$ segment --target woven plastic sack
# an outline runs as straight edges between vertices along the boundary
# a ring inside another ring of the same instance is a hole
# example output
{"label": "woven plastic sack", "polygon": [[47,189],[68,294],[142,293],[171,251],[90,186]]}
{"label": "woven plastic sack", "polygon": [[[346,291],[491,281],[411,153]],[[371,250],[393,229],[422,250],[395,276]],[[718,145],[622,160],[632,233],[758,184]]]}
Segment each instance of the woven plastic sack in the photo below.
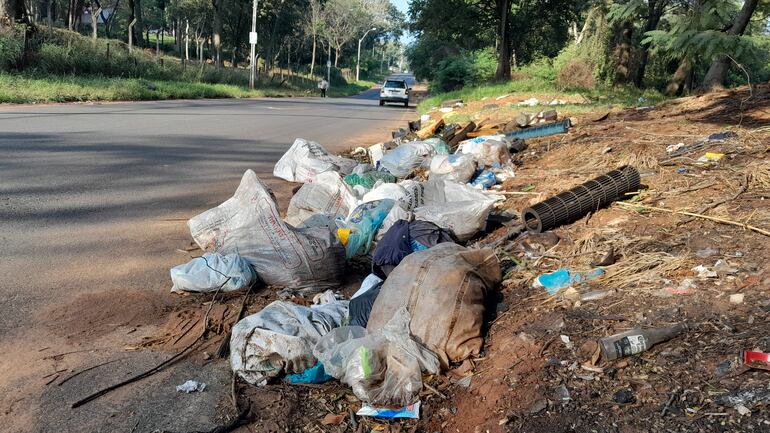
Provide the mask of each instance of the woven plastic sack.
{"label": "woven plastic sack", "polygon": [[335,228],[330,225],[298,229],[282,221],[275,202],[269,190],[251,170],[246,170],[238,188],[232,197],[220,205],[189,219],[188,224],[192,237],[203,250],[229,254],[239,254],[253,266],[259,277],[267,284],[301,290],[305,294],[337,286],[345,266],[345,251],[335,235]]}
{"label": "woven plastic sack", "polygon": [[171,291],[180,293],[185,291],[200,292],[212,292],[218,290],[224,292],[233,291],[248,287],[256,280],[256,274],[247,261],[236,254],[223,255],[216,253],[206,253],[199,257],[195,258],[187,263],[171,268],[170,273],[173,286]]}
{"label": "woven plastic sack", "polygon": [[341,325],[348,317],[348,301],[335,301],[309,307],[282,301],[274,301],[259,312],[242,319],[233,327],[230,348],[231,353],[230,362],[233,371],[249,383],[257,385],[262,384],[268,379],[287,373],[300,373],[313,366],[317,362],[312,350],[320,338]]}

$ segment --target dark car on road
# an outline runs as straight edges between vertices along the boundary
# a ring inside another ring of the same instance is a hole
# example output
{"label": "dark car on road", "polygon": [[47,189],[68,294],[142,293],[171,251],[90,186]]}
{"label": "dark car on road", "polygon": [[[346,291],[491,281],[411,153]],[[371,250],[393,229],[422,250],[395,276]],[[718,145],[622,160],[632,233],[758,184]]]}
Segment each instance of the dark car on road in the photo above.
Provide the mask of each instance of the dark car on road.
{"label": "dark car on road", "polygon": [[379,105],[382,106],[387,102],[403,103],[405,107],[408,107],[409,101],[409,95],[410,89],[408,86],[406,81],[402,80],[389,80],[391,79],[385,81],[380,91],[379,101]]}

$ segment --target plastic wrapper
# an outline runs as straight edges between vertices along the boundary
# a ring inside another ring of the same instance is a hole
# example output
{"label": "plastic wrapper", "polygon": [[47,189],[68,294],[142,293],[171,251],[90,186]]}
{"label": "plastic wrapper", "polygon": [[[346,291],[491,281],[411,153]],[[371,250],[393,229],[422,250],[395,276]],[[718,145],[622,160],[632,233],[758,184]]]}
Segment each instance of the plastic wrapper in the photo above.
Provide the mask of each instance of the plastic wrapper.
{"label": "plastic wrapper", "polygon": [[249,383],[257,385],[264,383],[268,378],[273,378],[285,373],[301,373],[315,365],[316,359],[313,354],[313,348],[322,337],[342,324],[348,316],[348,301],[336,301],[308,307],[282,301],[274,301],[259,312],[242,319],[233,327],[230,345],[231,354],[230,363],[233,371]]}
{"label": "plastic wrapper", "polygon": [[408,177],[416,168],[429,164],[431,157],[436,154],[436,149],[432,144],[421,141],[415,141],[402,144],[395,149],[383,156],[379,164],[386,169],[393,175],[400,178]]}
{"label": "plastic wrapper", "polygon": [[297,138],[290,148],[275,165],[273,175],[291,182],[305,183],[313,180],[320,172],[335,171],[345,175],[349,175],[358,164],[355,160],[340,157],[330,154],[320,143]]}
{"label": "plastic wrapper", "polygon": [[170,273],[173,285],[172,292],[182,292],[186,291],[201,292],[212,292],[218,290],[225,292],[237,290],[248,287],[256,280],[256,274],[247,261],[236,254],[223,255],[216,253],[206,253],[200,257],[194,258],[188,263],[171,268]]}
{"label": "plastic wrapper", "polygon": [[325,217],[334,218],[338,216],[345,217],[359,204],[355,194],[336,172],[325,172],[317,175],[313,181],[304,184],[290,200],[285,221],[296,227],[311,227],[325,225],[328,221]]}
{"label": "plastic wrapper", "polygon": [[246,170],[238,188],[232,197],[220,205],[196,216],[187,222],[194,241],[205,251],[211,251],[223,254],[238,254],[251,264],[259,277],[267,284],[301,290],[305,293],[315,292],[338,285],[345,266],[345,250],[335,235],[335,227],[329,225],[297,229],[283,222],[271,193],[252,170]]}

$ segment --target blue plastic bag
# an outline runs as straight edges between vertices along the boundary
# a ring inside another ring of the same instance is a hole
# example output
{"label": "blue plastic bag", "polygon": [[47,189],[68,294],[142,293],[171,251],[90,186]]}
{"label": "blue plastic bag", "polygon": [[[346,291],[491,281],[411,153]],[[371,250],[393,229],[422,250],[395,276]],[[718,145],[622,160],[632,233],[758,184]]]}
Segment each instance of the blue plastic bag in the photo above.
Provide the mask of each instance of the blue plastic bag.
{"label": "blue plastic bag", "polygon": [[325,373],[324,365],[318,361],[316,365],[303,371],[302,373],[293,374],[289,374],[285,376],[286,381],[293,384],[300,383],[306,383],[317,384],[324,383],[335,378]]}
{"label": "blue plastic bag", "polygon": [[604,274],[604,269],[598,268],[587,273],[571,273],[567,268],[561,268],[551,273],[543,274],[537,277],[535,281],[535,286],[545,288],[549,295],[553,296],[561,290],[570,286],[573,284],[579,284],[584,282],[601,276]]}

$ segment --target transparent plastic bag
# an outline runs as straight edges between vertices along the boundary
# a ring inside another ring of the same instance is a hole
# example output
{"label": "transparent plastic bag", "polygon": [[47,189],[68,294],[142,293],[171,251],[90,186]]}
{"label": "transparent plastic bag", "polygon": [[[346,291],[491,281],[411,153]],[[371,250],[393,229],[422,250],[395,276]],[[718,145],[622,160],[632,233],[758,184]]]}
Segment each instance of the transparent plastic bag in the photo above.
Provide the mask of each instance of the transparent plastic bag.
{"label": "transparent plastic bag", "polygon": [[392,151],[383,156],[380,162],[381,166],[388,170],[393,176],[403,178],[408,176],[417,168],[429,162],[431,157],[436,154],[436,149],[432,144],[421,141],[415,141],[402,144]]}
{"label": "transparent plastic bag", "polygon": [[414,403],[422,388],[422,371],[438,374],[440,366],[438,358],[435,354],[412,338],[409,332],[410,315],[406,309],[402,308],[395,313],[393,317],[381,330],[358,337],[364,330],[359,327],[346,327],[336,329],[319,340],[314,350],[314,355],[323,363],[327,372],[352,388],[355,395],[363,401],[374,405],[395,406],[402,406]]}
{"label": "transparent plastic bag", "polygon": [[285,220],[289,224],[298,227],[311,227],[324,225],[324,218],[318,218],[319,214],[333,218],[340,216],[345,216],[358,205],[358,200],[349,186],[343,182],[339,174],[335,172],[324,172],[317,175],[313,181],[304,184],[290,200]]}
{"label": "transparent plastic bag", "polygon": [[366,254],[369,250],[373,240],[383,222],[395,204],[395,201],[391,199],[383,199],[375,201],[363,203],[356,208],[342,225],[344,228],[350,231],[346,243],[346,257],[349,259],[357,255]]}
{"label": "transparent plastic bag", "polygon": [[473,176],[476,170],[476,165],[472,155],[456,154],[452,155],[437,155],[432,158],[430,165],[430,179],[448,179],[463,183],[468,182]]}
{"label": "transparent plastic bag", "polygon": [[507,164],[510,160],[510,154],[505,136],[501,135],[491,135],[478,137],[464,141],[459,144],[458,153],[472,155],[480,167],[497,167]]}
{"label": "transparent plastic bag", "polygon": [[289,149],[276,164],[273,172],[274,176],[293,182],[305,183],[311,181],[320,173],[330,171],[336,171],[345,175],[350,174],[359,163],[354,160],[340,157],[330,154],[320,143],[297,138]]}

